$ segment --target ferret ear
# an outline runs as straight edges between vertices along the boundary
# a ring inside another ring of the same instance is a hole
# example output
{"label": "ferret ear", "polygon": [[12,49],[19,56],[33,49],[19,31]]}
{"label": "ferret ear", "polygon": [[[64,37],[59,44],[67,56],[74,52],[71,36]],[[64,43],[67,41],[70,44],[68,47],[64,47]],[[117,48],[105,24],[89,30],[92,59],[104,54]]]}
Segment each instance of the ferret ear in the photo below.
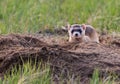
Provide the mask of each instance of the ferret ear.
{"label": "ferret ear", "polygon": [[69,30],[71,26],[70,24],[65,25],[67,26],[62,26],[62,29],[67,30]]}
{"label": "ferret ear", "polygon": [[71,25],[68,23],[66,27],[68,30],[71,28]]}
{"label": "ferret ear", "polygon": [[82,24],[83,30],[86,30],[86,25],[84,24]]}

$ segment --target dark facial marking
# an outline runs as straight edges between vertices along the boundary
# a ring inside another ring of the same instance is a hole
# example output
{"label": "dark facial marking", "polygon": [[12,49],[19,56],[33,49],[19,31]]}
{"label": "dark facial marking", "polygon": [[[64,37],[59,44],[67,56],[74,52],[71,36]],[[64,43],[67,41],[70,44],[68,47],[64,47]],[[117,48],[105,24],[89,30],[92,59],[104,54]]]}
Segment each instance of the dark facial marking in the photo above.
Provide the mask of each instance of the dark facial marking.
{"label": "dark facial marking", "polygon": [[79,32],[81,35],[82,31],[81,29],[74,29],[70,32],[73,34],[75,32]]}

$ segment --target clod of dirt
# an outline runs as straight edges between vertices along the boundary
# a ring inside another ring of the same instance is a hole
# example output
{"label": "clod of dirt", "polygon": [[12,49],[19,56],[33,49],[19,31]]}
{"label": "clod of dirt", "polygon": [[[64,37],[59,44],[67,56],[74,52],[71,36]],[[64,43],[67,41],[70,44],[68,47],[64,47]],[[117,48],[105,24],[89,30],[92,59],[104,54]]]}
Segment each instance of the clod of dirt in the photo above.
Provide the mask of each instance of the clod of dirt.
{"label": "clod of dirt", "polygon": [[[47,62],[49,58],[49,62],[52,74],[53,74],[53,79],[54,79],[58,80],[54,77],[58,77],[59,78],[61,74],[64,77],[62,78],[68,79],[68,75],[71,77],[75,78],[80,76],[81,80],[81,81],[85,81],[87,77],[88,79],[91,77],[94,70],[94,69],[98,68],[100,70],[100,74],[101,76],[105,76],[113,72],[119,76],[120,76],[120,72],[119,74],[120,68],[120,41],[119,37],[117,38],[112,38],[111,36],[109,41],[108,38],[101,39],[101,42],[100,44],[94,43],[67,43],[60,39],[57,40],[55,44],[53,43],[56,38],[48,39],[49,38],[45,39],[47,37],[43,36],[38,36],[26,35],[10,34],[12,35],[8,35],[0,36],[0,76],[3,76],[6,71],[10,70],[11,66],[22,64],[23,61],[27,61],[29,57],[30,58],[34,61],[37,57],[37,61],[41,61],[42,60],[45,62]],[[105,41],[103,44],[102,41],[106,40]],[[108,36],[103,36],[106,37]],[[21,59],[22,57],[22,61]]]}
{"label": "clod of dirt", "polygon": [[117,46],[115,47],[120,47],[120,38],[116,38],[113,42],[112,40],[112,44],[115,45]]}

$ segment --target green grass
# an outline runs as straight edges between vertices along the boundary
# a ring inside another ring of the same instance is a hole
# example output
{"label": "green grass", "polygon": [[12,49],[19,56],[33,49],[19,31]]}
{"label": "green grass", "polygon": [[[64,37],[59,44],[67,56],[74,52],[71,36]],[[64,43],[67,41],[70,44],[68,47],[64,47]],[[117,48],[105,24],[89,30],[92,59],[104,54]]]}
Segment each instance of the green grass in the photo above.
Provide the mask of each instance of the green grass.
{"label": "green grass", "polygon": [[76,23],[80,23],[80,24],[84,23],[93,25],[94,27],[99,29],[101,30],[106,29],[110,31],[120,31],[120,12],[119,14],[120,9],[120,5],[119,0],[77,0],[0,0],[0,32],[1,34],[12,33],[12,32],[17,33],[26,33],[35,32],[39,30],[40,29],[51,28],[51,29],[55,28],[59,28],[64,25],[65,25],[66,22],[69,22],[71,24]]}
{"label": "green grass", "polygon": [[115,80],[117,77],[118,76],[114,76],[112,75],[104,78],[100,78],[99,70],[97,68],[93,73],[93,75],[90,81],[90,84],[116,84],[115,81]]}
{"label": "green grass", "polygon": [[28,62],[24,64],[23,67],[18,66],[20,67],[18,69],[15,67],[13,68],[11,72],[9,72],[5,75],[4,80],[0,80],[0,84],[50,84],[50,79],[51,81],[49,66],[48,65],[44,65],[44,67],[40,62],[39,64],[37,68],[36,69],[36,64],[33,65],[31,62]]}
{"label": "green grass", "polygon": [[[40,64],[36,69],[36,64],[32,64],[31,62],[28,62],[24,64],[22,68],[20,67],[17,69],[15,66],[10,73],[9,71],[5,76],[4,80],[0,80],[0,84],[53,84],[52,77],[50,71],[50,69],[48,65],[41,66],[41,63],[38,64]],[[95,70],[89,84],[116,84],[114,80],[116,79],[111,76],[109,76],[107,77],[102,79],[101,77],[100,79],[99,72],[98,70]],[[73,79],[72,77],[68,77],[70,78],[66,80],[67,84],[75,83],[80,84],[80,78]],[[61,80],[60,83],[61,84],[65,83],[64,82],[64,80]],[[62,79],[62,77],[60,78]]]}

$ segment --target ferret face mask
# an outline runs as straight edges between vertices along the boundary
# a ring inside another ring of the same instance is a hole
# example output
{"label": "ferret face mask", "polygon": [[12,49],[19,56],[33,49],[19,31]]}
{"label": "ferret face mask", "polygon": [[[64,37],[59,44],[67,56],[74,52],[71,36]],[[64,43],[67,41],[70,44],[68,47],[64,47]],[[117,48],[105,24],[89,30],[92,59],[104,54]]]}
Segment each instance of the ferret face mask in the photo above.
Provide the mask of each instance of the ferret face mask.
{"label": "ferret face mask", "polygon": [[86,29],[85,25],[73,24],[75,25],[71,25],[68,31],[70,36],[74,38],[81,38],[84,34],[85,36],[85,29]]}

